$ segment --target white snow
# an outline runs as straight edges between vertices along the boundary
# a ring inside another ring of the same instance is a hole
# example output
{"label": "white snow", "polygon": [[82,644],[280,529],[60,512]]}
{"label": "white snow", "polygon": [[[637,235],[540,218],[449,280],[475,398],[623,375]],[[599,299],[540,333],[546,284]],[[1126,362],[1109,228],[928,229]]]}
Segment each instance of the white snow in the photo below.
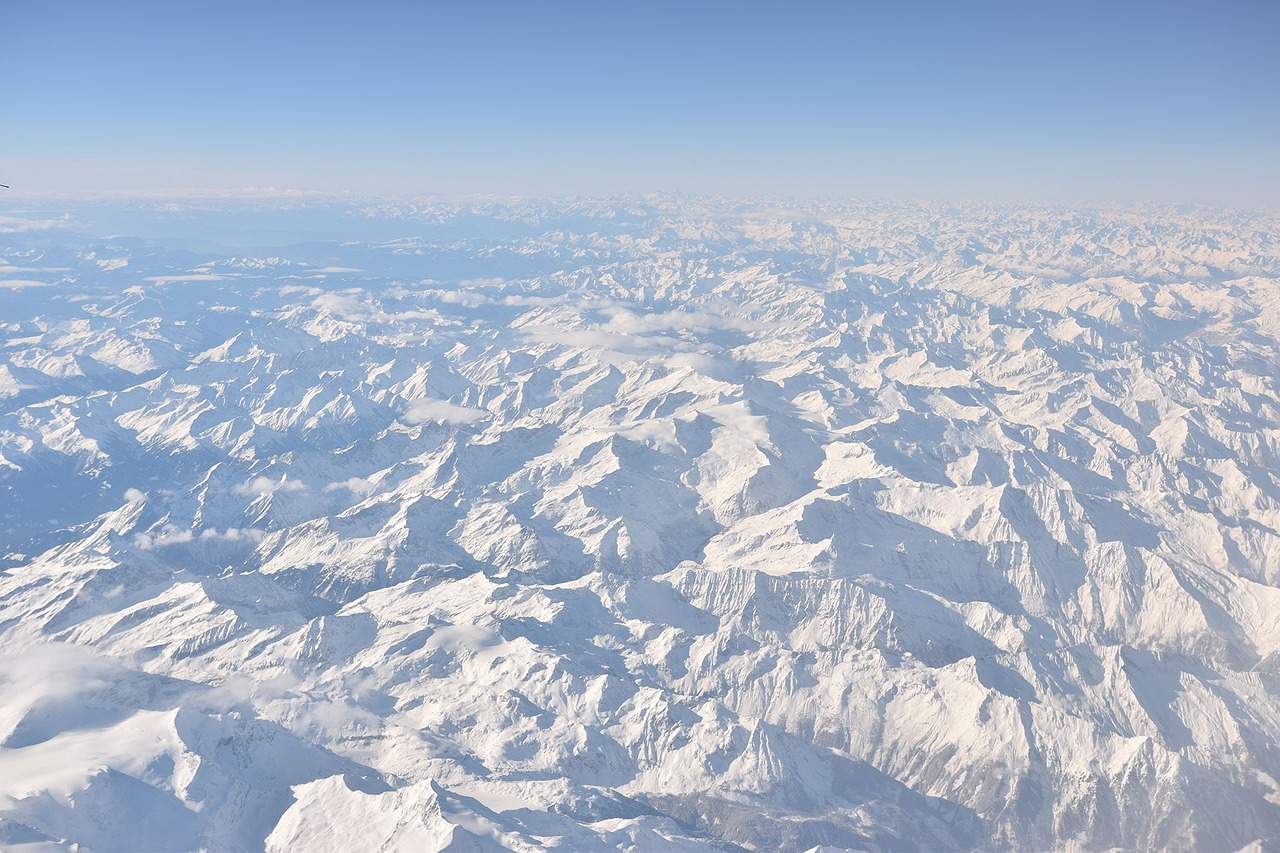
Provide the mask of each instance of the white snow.
{"label": "white snow", "polygon": [[0,848],[21,849],[731,849],[1267,849],[1280,828],[1280,221],[1274,215],[1204,210],[712,202],[656,196],[598,201],[331,205],[328,213],[383,238],[214,254],[59,231],[65,210],[0,216],[0,274],[57,270],[57,287],[0,287]]}

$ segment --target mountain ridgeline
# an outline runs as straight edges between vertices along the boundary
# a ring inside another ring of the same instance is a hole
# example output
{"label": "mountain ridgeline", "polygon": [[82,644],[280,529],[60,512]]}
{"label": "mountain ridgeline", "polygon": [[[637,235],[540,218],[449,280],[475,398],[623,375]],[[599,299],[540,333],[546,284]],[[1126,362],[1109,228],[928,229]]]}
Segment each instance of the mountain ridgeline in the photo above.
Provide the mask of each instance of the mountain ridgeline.
{"label": "mountain ridgeline", "polygon": [[1138,849],[1232,850],[1280,839],[1280,227],[1274,216],[1195,209],[738,203],[651,197],[558,203],[133,203],[0,215],[0,846],[27,849],[801,850]]}

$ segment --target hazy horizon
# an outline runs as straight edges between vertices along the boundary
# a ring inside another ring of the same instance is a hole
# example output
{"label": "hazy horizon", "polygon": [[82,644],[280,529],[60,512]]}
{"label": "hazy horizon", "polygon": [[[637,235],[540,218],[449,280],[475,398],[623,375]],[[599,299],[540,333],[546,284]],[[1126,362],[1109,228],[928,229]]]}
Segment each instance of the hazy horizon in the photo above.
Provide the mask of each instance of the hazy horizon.
{"label": "hazy horizon", "polygon": [[569,3],[543,9],[511,3],[453,5],[369,4],[355,14],[334,6],[133,3],[123,10],[84,3],[11,3],[0,14],[8,40],[0,69],[8,80],[5,141],[0,146],[0,181],[25,194],[190,193],[273,187],[307,192],[403,195],[564,197],[660,192],[737,196],[1185,202],[1244,207],[1280,204],[1279,112],[1273,89],[1280,61],[1268,42],[1280,20],[1276,4],[1239,0],[1210,7],[1191,3],[1075,4],[806,4],[783,11],[758,3],[647,4],[642,8]]}

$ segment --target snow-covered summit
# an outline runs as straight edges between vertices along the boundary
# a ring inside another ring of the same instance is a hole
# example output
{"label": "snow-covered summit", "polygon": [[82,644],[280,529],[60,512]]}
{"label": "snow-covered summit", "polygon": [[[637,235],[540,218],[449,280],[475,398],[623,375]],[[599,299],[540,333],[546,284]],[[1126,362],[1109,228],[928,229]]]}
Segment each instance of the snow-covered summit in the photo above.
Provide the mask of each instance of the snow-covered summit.
{"label": "snow-covered summit", "polygon": [[[0,846],[176,849],[937,849],[1158,848],[1232,850],[1280,836],[1280,219],[1207,210],[750,204],[647,198],[555,203],[353,205],[245,213],[274,238],[217,245],[200,212],[122,208],[11,212],[33,226],[0,237]],[[275,215],[298,227],[292,244],[270,228]]]}

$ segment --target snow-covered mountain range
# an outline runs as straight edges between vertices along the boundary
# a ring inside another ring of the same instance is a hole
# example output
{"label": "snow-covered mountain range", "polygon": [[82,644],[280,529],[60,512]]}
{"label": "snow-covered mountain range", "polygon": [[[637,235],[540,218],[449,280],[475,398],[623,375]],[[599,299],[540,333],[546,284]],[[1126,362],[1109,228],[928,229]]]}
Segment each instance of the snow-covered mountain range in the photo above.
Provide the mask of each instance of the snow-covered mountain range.
{"label": "snow-covered mountain range", "polygon": [[736,203],[657,197],[594,202],[45,204],[0,214],[0,846],[20,850],[452,850],[1229,849],[1280,842],[1280,217],[1196,209]]}

